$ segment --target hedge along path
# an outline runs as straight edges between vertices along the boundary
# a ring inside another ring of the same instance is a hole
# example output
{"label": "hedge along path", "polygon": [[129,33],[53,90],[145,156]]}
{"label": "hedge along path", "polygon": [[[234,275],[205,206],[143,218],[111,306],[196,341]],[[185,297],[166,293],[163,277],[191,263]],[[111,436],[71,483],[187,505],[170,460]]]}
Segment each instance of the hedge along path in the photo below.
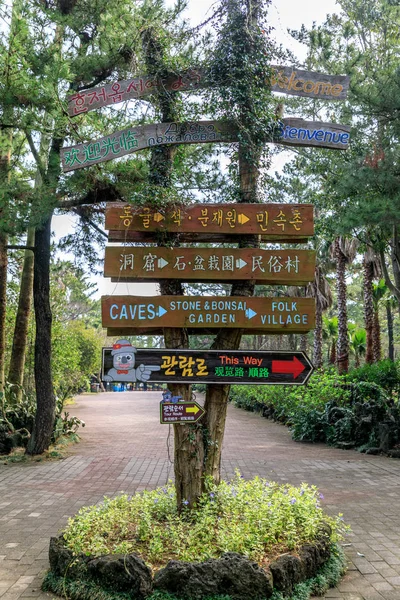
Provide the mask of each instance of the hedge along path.
{"label": "hedge along path", "polygon": [[[73,117],[104,106],[117,104],[130,99],[144,98],[158,90],[177,92],[193,91],[206,88],[212,85],[205,69],[201,68],[193,68],[178,74],[172,74],[163,79],[156,76],[143,75],[127,80],[117,81],[113,83],[99,87],[80,91],[68,97],[68,114]],[[289,67],[272,65],[272,79],[265,84],[271,86],[272,91],[298,96],[317,99],[336,100],[344,100],[347,96],[349,85],[349,76],[330,75],[302,70]]]}
{"label": "hedge along path", "polygon": [[[89,142],[63,148],[61,154],[63,171],[67,172],[118,158],[144,149],[169,144],[228,143],[238,141],[238,131],[232,123],[221,121],[199,121],[195,122],[180,123],[174,122],[169,123],[151,124],[128,128]],[[315,147],[341,150],[345,150],[349,147],[351,127],[344,125],[313,121],[308,121],[297,118],[285,118],[280,121],[272,134],[266,134],[266,142],[292,146]]]}

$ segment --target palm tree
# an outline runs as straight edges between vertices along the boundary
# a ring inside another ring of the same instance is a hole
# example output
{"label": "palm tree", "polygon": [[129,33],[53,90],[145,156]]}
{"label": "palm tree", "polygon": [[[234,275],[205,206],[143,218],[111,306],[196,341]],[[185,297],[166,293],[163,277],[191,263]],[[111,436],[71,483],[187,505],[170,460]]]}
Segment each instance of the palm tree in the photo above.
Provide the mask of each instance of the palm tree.
{"label": "palm tree", "polygon": [[395,296],[391,295],[387,297],[385,303],[387,320],[388,334],[388,358],[392,361],[394,361],[394,345],[393,322],[393,314],[392,309],[398,307],[398,302]]}
{"label": "palm tree", "polygon": [[370,248],[364,253],[363,264],[363,271],[364,275],[363,280],[364,310],[364,318],[366,333],[367,344],[366,351],[366,355],[365,359],[368,364],[374,362],[373,342],[374,334],[374,312],[373,289],[373,280],[378,279],[381,275],[380,261],[373,250]]}
{"label": "palm tree", "polygon": [[381,336],[379,314],[379,308],[380,300],[385,296],[388,291],[388,287],[386,286],[385,282],[382,278],[377,284],[373,284],[373,302],[374,312],[373,335],[373,356],[374,362],[381,360],[381,355],[382,351],[381,344]]}
{"label": "palm tree", "polygon": [[336,364],[336,348],[338,332],[338,318],[336,317],[328,318],[323,316],[323,329],[322,333],[323,337],[328,343],[328,359],[329,363],[333,365]]}
{"label": "palm tree", "polygon": [[353,331],[349,332],[350,334],[350,348],[353,352],[355,356],[355,366],[357,369],[360,365],[360,360],[361,356],[365,356],[367,347],[367,333],[365,328],[359,328],[355,327]]}
{"label": "palm tree", "polygon": [[325,276],[324,269],[320,266],[316,266],[314,281],[307,286],[306,295],[315,298],[316,306],[315,320],[314,339],[313,360],[315,368],[321,368],[323,363],[322,354],[323,330],[323,312],[332,306],[332,294],[330,286]]}
{"label": "palm tree", "polygon": [[337,352],[337,364],[339,374],[347,373],[349,364],[349,344],[347,318],[347,289],[345,277],[346,277],[346,265],[350,264],[354,259],[356,255],[358,246],[358,241],[354,239],[338,236],[331,248],[331,252],[336,264],[336,284],[338,311],[338,329]]}

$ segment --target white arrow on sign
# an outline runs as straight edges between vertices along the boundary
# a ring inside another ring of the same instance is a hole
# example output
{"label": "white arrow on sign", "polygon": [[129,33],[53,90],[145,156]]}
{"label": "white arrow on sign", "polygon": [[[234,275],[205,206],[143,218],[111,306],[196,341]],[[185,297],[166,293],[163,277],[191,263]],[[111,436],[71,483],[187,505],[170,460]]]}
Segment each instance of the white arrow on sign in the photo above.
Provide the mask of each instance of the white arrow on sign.
{"label": "white arrow on sign", "polygon": [[236,262],[236,268],[239,269],[240,269],[247,265],[248,263],[241,259],[237,259]]}
{"label": "white arrow on sign", "polygon": [[159,258],[158,261],[158,266],[161,270],[162,269],[167,265],[169,264],[165,259],[161,258]]}
{"label": "white arrow on sign", "polygon": [[250,320],[251,319],[258,314],[250,308],[248,308],[245,312],[246,317]]}
{"label": "white arrow on sign", "polygon": [[160,306],[159,305],[158,310],[157,316],[160,317],[161,317],[168,312],[167,310]]}

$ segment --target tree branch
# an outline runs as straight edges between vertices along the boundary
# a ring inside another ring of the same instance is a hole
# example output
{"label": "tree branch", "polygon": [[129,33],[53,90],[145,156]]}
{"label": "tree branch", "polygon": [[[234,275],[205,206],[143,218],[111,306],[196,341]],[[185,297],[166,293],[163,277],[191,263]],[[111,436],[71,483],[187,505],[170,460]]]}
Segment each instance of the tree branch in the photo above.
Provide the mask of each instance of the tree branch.
{"label": "tree branch", "polygon": [[400,291],[393,283],[390,278],[390,276],[386,265],[385,254],[384,250],[380,250],[379,253],[380,260],[382,272],[384,276],[385,283],[389,289],[394,295],[399,303],[400,303]]}

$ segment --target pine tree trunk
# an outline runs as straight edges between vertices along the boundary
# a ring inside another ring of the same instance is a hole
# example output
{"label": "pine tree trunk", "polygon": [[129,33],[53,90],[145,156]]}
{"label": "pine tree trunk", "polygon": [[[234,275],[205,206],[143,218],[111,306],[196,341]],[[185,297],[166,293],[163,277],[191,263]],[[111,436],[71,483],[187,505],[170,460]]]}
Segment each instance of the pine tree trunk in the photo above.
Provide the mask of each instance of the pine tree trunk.
{"label": "pine tree trunk", "polygon": [[364,256],[363,272],[364,271],[363,289],[364,299],[364,318],[366,333],[366,354],[365,359],[366,363],[370,364],[374,361],[373,354],[373,340],[374,318],[373,295],[373,266],[371,262],[367,261]]}
{"label": "pine tree trunk", "polygon": [[349,362],[349,347],[348,332],[347,309],[347,291],[345,278],[346,266],[346,259],[340,248],[340,242],[338,237],[335,241],[336,275],[337,274],[336,288],[337,292],[338,316],[338,329],[337,352],[337,364],[339,374],[343,374],[348,372]]}
{"label": "pine tree trunk", "polygon": [[51,361],[51,336],[52,316],[50,304],[50,261],[51,239],[51,225],[52,215],[50,215],[40,228],[36,228],[35,241],[35,253],[33,290],[36,326],[35,353],[35,363],[34,367],[37,403],[35,421],[33,431],[27,447],[27,454],[33,455],[40,454],[49,447],[53,430],[55,415],[55,396],[53,391]]}
{"label": "pine tree trunk", "polygon": [[322,354],[323,334],[323,329],[322,310],[320,304],[317,299],[316,304],[316,312],[315,323],[314,338],[313,355],[313,359],[314,365],[316,369],[320,369],[323,364]]}
{"label": "pine tree trunk", "polygon": [[392,361],[394,361],[394,342],[393,319],[393,314],[391,308],[390,301],[386,301],[387,328],[388,326],[388,358]]}
{"label": "pine tree trunk", "polygon": [[[19,403],[22,397],[22,392],[27,344],[28,328],[32,302],[33,290],[34,254],[32,250],[25,250],[24,263],[21,277],[18,307],[16,316],[8,379],[10,383],[15,384],[12,399],[15,404]],[[35,232],[34,228],[28,228],[26,245],[33,248],[35,240]]]}
{"label": "pine tree trunk", "polygon": [[[204,476],[210,476],[217,485],[220,481],[220,468],[227,408],[230,389],[230,385],[208,385],[206,392],[204,423],[206,432],[205,451],[205,465]],[[239,147],[239,174],[240,180],[241,202],[258,202],[257,187],[259,172],[256,159],[251,165],[244,156],[243,148]],[[242,336],[242,330],[220,329],[211,349],[226,350],[234,350],[239,348]],[[231,296],[253,297],[255,285],[250,280],[232,285]],[[260,245],[257,236],[244,236],[238,247],[256,247]]]}
{"label": "pine tree trunk", "polygon": [[378,305],[375,309],[374,314],[373,340],[373,359],[375,363],[381,360],[382,349],[381,346],[381,334],[379,316],[379,308]]}
{"label": "pine tree trunk", "polygon": [[[8,258],[7,252],[8,236],[4,230],[0,232],[0,392],[4,391],[5,379],[6,339],[7,278]],[[0,125],[0,219],[6,226],[9,220],[7,216],[7,207],[6,192],[10,174],[10,164],[13,135],[11,127],[3,130]],[[12,119],[12,110],[8,107],[3,107],[3,117],[4,123],[9,124]]]}

